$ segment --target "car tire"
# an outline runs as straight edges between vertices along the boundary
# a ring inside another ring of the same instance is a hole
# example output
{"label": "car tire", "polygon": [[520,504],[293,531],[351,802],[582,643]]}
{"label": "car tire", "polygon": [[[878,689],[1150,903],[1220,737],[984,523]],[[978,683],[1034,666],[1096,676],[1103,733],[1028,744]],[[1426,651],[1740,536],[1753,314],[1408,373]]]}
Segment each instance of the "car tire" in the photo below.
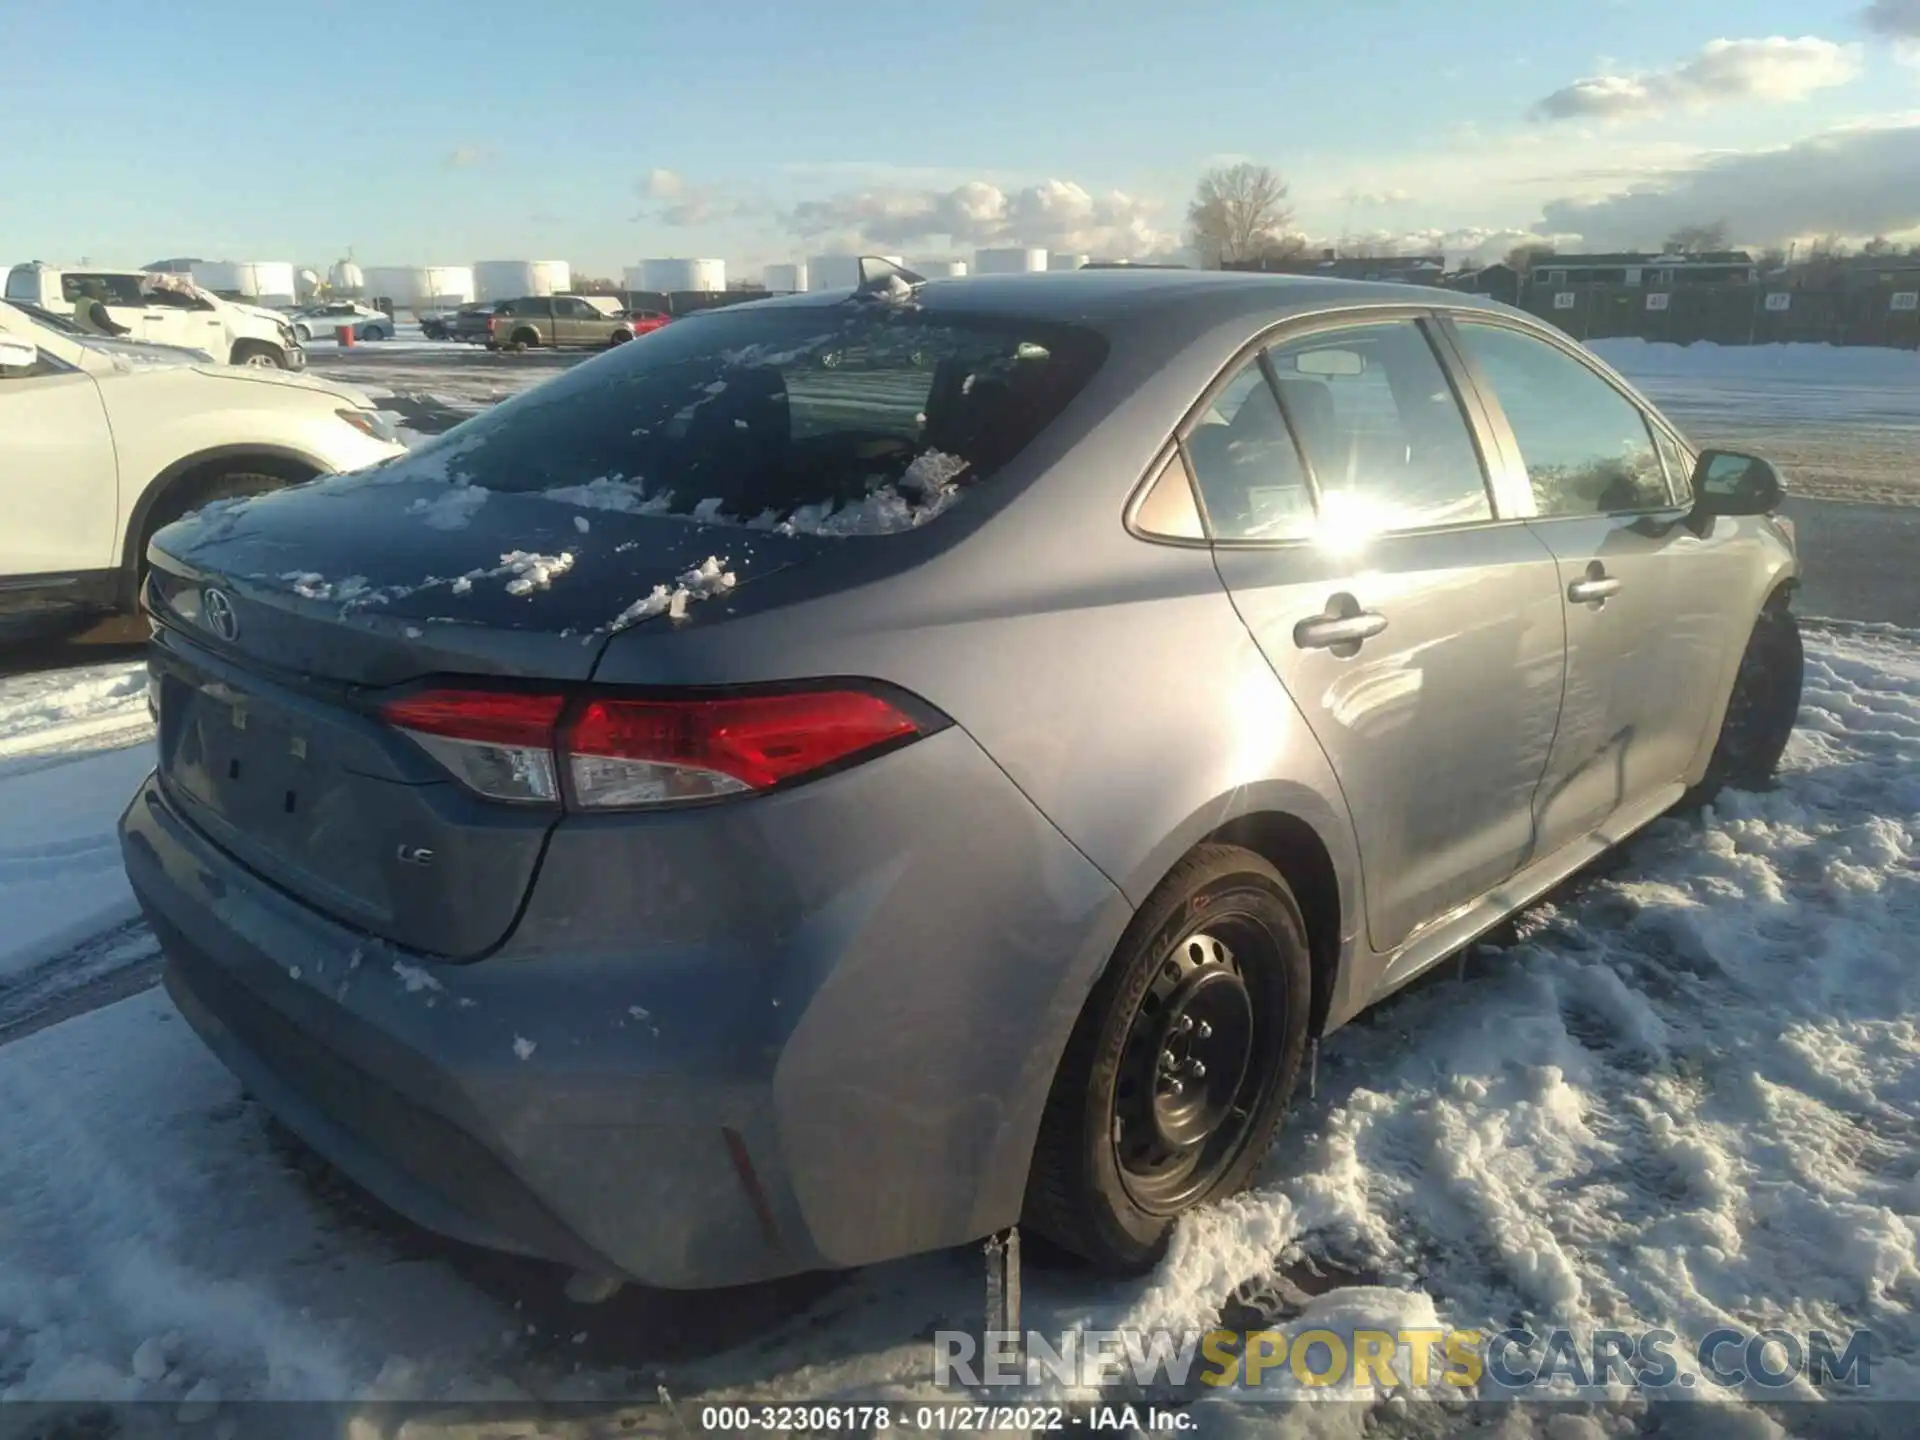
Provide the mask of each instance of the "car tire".
{"label": "car tire", "polygon": [[1706,775],[1683,799],[1683,808],[1697,808],[1711,802],[1723,789],[1760,790],[1770,789],[1797,720],[1804,681],[1804,646],[1797,618],[1783,603],[1764,610],[1755,625],[1742,656]]}
{"label": "car tire", "polygon": [[230,354],[230,363],[257,368],[288,369],[284,352],[278,347],[259,340],[242,340],[235,343]]}
{"label": "car tire", "polygon": [[539,343],[538,333],[530,330],[520,330],[511,337],[510,346],[517,353],[523,353],[529,349],[536,347]]}
{"label": "car tire", "polygon": [[296,324],[293,328],[293,332],[296,339],[303,344],[307,343],[313,338],[309,327],[304,324]]}
{"label": "car tire", "polygon": [[608,348],[613,348],[628,342],[635,338],[631,331],[623,330],[616,330],[611,335],[608,344]]}
{"label": "car tire", "polygon": [[158,498],[145,520],[134,562],[134,608],[138,608],[148,572],[147,550],[149,542],[158,531],[193,511],[218,501],[266,493],[294,483],[284,477],[257,472],[235,470],[176,484]]}
{"label": "car tire", "polygon": [[1269,1150],[1288,1108],[1305,1053],[1311,994],[1311,962],[1303,914],[1285,878],[1261,856],[1237,847],[1207,843],[1178,864],[1139,910],[1075,1023],[1048,1096],[1030,1171],[1022,1224],[1108,1274],[1137,1275],[1157,1265],[1180,1214],[1243,1189]]}

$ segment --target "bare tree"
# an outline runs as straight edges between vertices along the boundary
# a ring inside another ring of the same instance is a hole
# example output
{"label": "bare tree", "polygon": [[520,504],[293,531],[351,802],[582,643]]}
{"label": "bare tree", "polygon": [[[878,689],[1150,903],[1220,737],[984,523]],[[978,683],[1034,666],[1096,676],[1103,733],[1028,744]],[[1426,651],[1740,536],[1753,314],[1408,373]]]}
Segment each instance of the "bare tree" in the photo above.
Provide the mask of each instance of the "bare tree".
{"label": "bare tree", "polygon": [[1772,246],[1762,250],[1756,259],[1757,266],[1762,274],[1774,273],[1783,270],[1788,262],[1788,252],[1780,246]]}
{"label": "bare tree", "polygon": [[1524,276],[1537,264],[1555,255],[1555,248],[1550,241],[1528,241],[1516,246],[1506,254],[1505,263],[1517,273]]}
{"label": "bare tree", "polygon": [[1244,162],[1209,170],[1201,177],[1188,212],[1190,243],[1205,267],[1216,268],[1223,263],[1253,258],[1280,241],[1294,213],[1286,203],[1290,188],[1271,167]]}
{"label": "bare tree", "polygon": [[1681,226],[1671,233],[1665,242],[1668,252],[1691,255],[1727,249],[1728,226],[1724,220],[1709,223]]}
{"label": "bare tree", "polygon": [[1883,235],[1876,235],[1862,246],[1861,254],[1871,257],[1879,257],[1892,255],[1895,251],[1894,243]]}

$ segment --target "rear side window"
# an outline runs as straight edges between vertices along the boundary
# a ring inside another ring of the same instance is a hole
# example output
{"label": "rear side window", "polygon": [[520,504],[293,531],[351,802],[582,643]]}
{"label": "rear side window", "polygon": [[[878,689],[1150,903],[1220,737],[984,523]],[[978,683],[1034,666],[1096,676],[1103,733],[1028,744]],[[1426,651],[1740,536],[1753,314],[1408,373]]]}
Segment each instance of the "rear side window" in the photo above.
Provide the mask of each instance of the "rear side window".
{"label": "rear side window", "polygon": [[1190,431],[1185,444],[1213,538],[1229,540],[1278,540],[1300,538],[1313,533],[1314,513],[1306,476],[1278,403],[1256,359],[1249,361],[1228,381]]}
{"label": "rear side window", "polygon": [[828,534],[882,533],[923,523],[1006,466],[1057,418],[1105,359],[1105,341],[1077,327],[925,314],[906,306],[721,309],[678,321],[502,404],[381,470],[382,477],[445,476],[498,491],[539,493],[566,503]]}
{"label": "rear side window", "polygon": [[1585,364],[1544,340],[1509,328],[1465,320],[1457,326],[1463,345],[1489,383],[1522,453],[1538,515],[1548,518],[1632,513],[1668,508],[1671,504],[1665,473],[1645,416],[1635,404]]}

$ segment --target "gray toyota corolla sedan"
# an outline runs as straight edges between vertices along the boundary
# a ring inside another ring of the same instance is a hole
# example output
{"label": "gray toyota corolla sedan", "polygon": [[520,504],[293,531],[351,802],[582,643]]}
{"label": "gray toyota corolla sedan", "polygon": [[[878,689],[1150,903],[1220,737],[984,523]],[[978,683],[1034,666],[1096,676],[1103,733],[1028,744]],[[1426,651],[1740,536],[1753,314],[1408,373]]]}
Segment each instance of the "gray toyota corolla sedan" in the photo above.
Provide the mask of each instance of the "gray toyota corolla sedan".
{"label": "gray toyota corolla sedan", "polygon": [[886,1260],[1024,1224],[1102,1267],[1135,1271],[1156,1259],[1176,1216],[1250,1182],[1317,1040],[1679,803],[1768,779],[1788,739],[1801,687],[1794,540],[1765,460],[1692,448],[1639,394],[1577,344],[1516,310],[1433,289],[1235,274],[1107,271],[929,282],[879,267],[865,286],[698,313],[562,375],[377,469],[209,509],[157,536],[147,597],[160,763],[123,818],[124,856],[182,1013],[263,1103],[344,1170],[423,1226],[609,1278],[689,1289]]}

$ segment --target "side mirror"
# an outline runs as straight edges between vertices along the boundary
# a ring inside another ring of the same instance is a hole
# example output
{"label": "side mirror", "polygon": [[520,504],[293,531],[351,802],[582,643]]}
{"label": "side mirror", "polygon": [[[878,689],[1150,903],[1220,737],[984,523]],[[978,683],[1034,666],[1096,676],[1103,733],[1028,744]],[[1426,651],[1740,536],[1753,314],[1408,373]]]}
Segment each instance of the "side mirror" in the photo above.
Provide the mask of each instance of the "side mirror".
{"label": "side mirror", "polygon": [[1778,509],[1785,499],[1785,488],[1777,469],[1764,458],[1738,452],[1707,450],[1700,455],[1692,479],[1695,514],[1703,517],[1763,515]]}
{"label": "side mirror", "polygon": [[37,346],[32,343],[5,336],[0,336],[0,369],[29,368],[39,364],[39,353]]}

